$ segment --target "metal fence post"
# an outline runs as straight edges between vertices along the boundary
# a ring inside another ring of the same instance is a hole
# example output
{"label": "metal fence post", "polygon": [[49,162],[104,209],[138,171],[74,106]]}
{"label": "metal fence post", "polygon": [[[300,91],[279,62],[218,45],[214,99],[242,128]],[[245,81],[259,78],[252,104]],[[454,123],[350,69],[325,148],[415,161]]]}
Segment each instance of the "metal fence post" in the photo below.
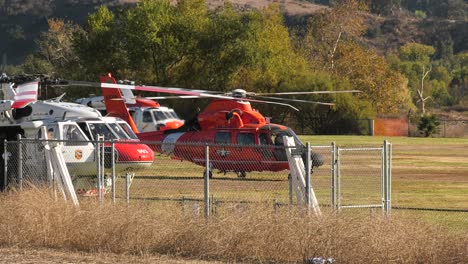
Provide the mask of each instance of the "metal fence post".
{"label": "metal fence post", "polygon": [[105,187],[105,183],[104,179],[105,175],[105,143],[104,141],[105,139],[103,135],[101,139],[102,140],[101,147],[101,165],[100,163],[101,169],[101,188],[99,189],[100,193],[101,201],[105,200],[104,199],[104,195],[103,190]]}
{"label": "metal fence post", "polygon": [[340,191],[341,185],[341,160],[340,149],[337,145],[336,150],[336,174],[336,209],[340,210],[341,208],[341,189]]}
{"label": "metal fence post", "polygon": [[381,193],[382,207],[382,211],[386,210],[385,209],[385,142],[384,140],[384,145],[382,146],[381,155]]}
{"label": "metal fence post", "polygon": [[125,186],[126,192],[126,203],[129,204],[130,196],[130,173],[128,172],[126,172]]}
{"label": "metal fence post", "polygon": [[7,150],[7,141],[8,140],[4,139],[4,150],[3,154],[4,164],[4,188],[5,190],[8,185],[8,166],[9,152]]}
{"label": "metal fence post", "polygon": [[305,193],[306,203],[307,209],[310,209],[311,205],[311,199],[310,195],[311,185],[311,153],[310,144],[308,141],[306,144],[306,159],[305,170],[306,168],[305,177],[305,186],[306,188]]}
{"label": "metal fence post", "polygon": [[384,140],[383,149],[383,169],[382,182],[383,188],[382,186],[383,192],[383,209],[384,213],[388,213],[387,202],[388,196],[388,192],[387,194],[388,189],[387,185],[388,185],[387,179],[388,169],[388,152],[387,150],[388,144],[387,140]]}
{"label": "metal fence post", "polygon": [[115,183],[116,185],[115,170],[115,143],[116,142],[112,141],[112,145],[111,150],[112,151],[111,156],[111,166],[112,172],[111,170],[112,184],[112,201],[115,205],[116,193],[116,188]]}
{"label": "metal fence post", "polygon": [[387,143],[389,144],[388,153],[389,158],[388,163],[388,174],[387,172],[388,181],[387,179],[388,185],[388,192],[387,190],[388,196],[388,212],[386,213],[390,214],[391,212],[392,207],[391,200],[391,189],[392,171],[392,145],[391,143]]}
{"label": "metal fence post", "polygon": [[98,135],[95,145],[96,162],[97,170],[97,180],[98,198],[100,203],[102,200],[102,195],[101,190],[102,186],[101,177],[101,168],[102,170],[101,163],[101,159],[99,138],[100,139]]}
{"label": "metal fence post", "polygon": [[292,206],[293,204],[293,189],[292,182],[293,178],[292,180],[292,175],[290,174],[288,175],[289,191],[289,205]]}
{"label": "metal fence post", "polygon": [[209,159],[209,148],[208,144],[206,144],[205,149],[205,166],[204,185],[204,201],[205,207],[204,214],[206,218],[208,218],[210,213],[210,207],[209,188],[209,176],[210,172]]}
{"label": "metal fence post", "polygon": [[22,140],[21,134],[18,134],[18,178],[19,190],[22,191],[23,189],[23,162],[22,147],[22,143],[21,138]]}
{"label": "metal fence post", "polygon": [[384,167],[383,192],[383,206],[384,212],[388,215],[390,214],[391,210],[391,159],[392,152],[391,145],[386,139],[384,142]]}
{"label": "metal fence post", "polygon": [[336,156],[336,147],[335,142],[332,142],[331,145],[331,208],[336,209],[336,192],[335,185],[336,187],[335,176]]}

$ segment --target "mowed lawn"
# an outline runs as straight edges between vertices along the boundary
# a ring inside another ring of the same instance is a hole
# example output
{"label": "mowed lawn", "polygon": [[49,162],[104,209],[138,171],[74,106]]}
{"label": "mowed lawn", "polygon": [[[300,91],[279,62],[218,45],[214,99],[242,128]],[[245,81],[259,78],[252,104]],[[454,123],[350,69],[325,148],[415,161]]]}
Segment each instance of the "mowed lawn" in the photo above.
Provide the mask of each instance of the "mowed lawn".
{"label": "mowed lawn", "polygon": [[392,191],[392,206],[411,207],[434,208],[468,209],[468,138],[426,138],[392,137],[348,136],[300,136],[304,142],[309,142],[313,145],[329,144],[333,142],[340,146],[354,147],[359,146],[382,146],[385,139],[392,143],[393,150]]}
{"label": "mowed lawn", "polygon": [[[468,209],[468,139],[426,138],[353,136],[299,136],[303,142],[310,142],[311,146],[328,145],[334,142],[341,147],[381,147],[385,138],[393,145],[392,178],[392,206],[399,207],[461,209]],[[173,160],[166,156],[156,156],[155,162],[150,168],[138,172],[131,188],[131,197],[161,199],[203,199],[203,167],[184,161]],[[233,173],[216,173],[210,183],[210,193],[213,199],[235,201],[275,201],[287,203],[289,201],[287,171],[280,172],[249,172],[246,178],[239,178]],[[378,151],[370,151],[354,156],[350,154],[345,158],[352,157],[349,162],[342,166],[343,171],[350,170],[351,175],[364,175],[360,178],[352,177],[342,183],[343,194],[349,201],[360,204],[377,204],[381,202],[380,189],[380,155]],[[326,148],[319,151],[326,157],[325,165],[313,174],[314,189],[321,204],[330,204],[330,150]],[[120,194],[123,186],[122,181],[117,184]]]}

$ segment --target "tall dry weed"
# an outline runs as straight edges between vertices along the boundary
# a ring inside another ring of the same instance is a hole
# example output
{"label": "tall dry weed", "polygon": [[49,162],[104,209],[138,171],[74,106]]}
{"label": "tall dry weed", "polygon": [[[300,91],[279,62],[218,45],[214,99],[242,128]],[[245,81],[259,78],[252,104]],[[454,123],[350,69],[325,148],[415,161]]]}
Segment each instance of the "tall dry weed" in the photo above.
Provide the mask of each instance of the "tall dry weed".
{"label": "tall dry weed", "polygon": [[123,205],[99,204],[93,199],[81,201],[81,208],[76,208],[60,199],[56,199],[48,190],[32,190],[24,192],[0,196],[0,205],[4,212],[0,218],[0,245],[5,246],[30,247],[45,247],[76,251],[142,254],[167,254],[187,257],[195,259],[216,259],[224,261],[237,262],[299,263],[309,258],[317,256],[334,258],[339,263],[463,263],[467,258],[467,236],[449,233],[436,226],[432,226],[401,217],[389,219],[378,215],[340,214],[328,213],[321,217],[312,216],[301,210],[284,208],[275,211],[267,206],[254,206],[226,209],[207,220],[189,210],[181,210],[180,206],[157,203]]}

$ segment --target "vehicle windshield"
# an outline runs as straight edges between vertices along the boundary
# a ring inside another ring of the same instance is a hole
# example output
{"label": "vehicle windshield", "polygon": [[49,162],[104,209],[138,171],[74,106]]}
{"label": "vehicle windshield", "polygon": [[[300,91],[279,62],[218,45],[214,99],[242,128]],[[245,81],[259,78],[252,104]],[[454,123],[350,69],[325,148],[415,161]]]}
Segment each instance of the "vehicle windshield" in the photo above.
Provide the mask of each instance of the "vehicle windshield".
{"label": "vehicle windshield", "polygon": [[123,122],[118,122],[118,124],[126,133],[129,137],[129,138],[134,139],[138,139],[138,138],[127,123]]}
{"label": "vehicle windshield", "polygon": [[120,139],[128,139],[130,138],[128,134],[124,131],[122,127],[115,123],[108,123],[109,126]]}
{"label": "vehicle windshield", "polygon": [[90,123],[88,124],[92,137],[96,140],[98,135],[100,135],[104,136],[104,139],[107,140],[113,139],[117,139],[117,138],[112,132],[110,128],[104,123]]}

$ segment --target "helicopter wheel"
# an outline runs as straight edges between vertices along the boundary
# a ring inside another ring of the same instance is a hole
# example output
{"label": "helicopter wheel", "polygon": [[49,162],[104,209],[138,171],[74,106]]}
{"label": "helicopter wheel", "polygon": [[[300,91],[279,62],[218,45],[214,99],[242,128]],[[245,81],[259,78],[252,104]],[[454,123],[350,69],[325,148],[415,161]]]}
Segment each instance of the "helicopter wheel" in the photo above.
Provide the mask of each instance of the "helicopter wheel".
{"label": "helicopter wheel", "polygon": [[237,176],[241,178],[245,178],[247,174],[245,171],[239,171],[235,173],[237,174]]}
{"label": "helicopter wheel", "polygon": [[[211,169],[208,173],[209,178],[212,179],[213,177],[213,172]],[[206,174],[206,170],[204,170],[203,176],[207,175]]]}

